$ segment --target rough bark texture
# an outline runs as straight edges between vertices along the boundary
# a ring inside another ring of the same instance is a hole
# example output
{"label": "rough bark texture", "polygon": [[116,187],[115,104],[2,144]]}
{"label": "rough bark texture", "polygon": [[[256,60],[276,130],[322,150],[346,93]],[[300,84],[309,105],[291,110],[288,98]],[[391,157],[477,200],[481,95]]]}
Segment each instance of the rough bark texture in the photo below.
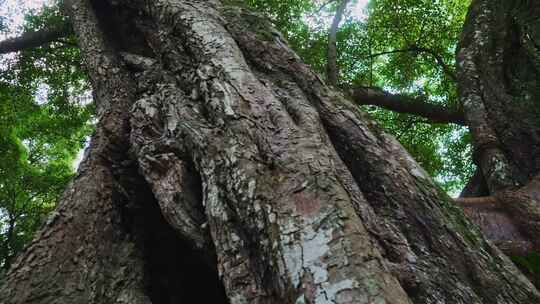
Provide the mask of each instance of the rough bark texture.
{"label": "rough bark texture", "polygon": [[[531,181],[540,173],[540,22],[538,18],[540,11],[537,1],[497,1],[477,0],[472,2],[462,36],[457,56],[458,68],[458,82],[460,95],[465,111],[467,124],[470,128],[475,148],[475,161],[481,170],[478,174],[482,176],[488,191],[482,195],[495,195],[501,203],[498,209],[468,209],[486,233],[491,233],[490,238],[500,243],[512,240],[509,236],[513,234],[518,242],[528,242],[529,248],[538,248],[540,217],[540,200],[536,194],[540,189],[536,188],[538,184]],[[530,190],[526,200],[522,190],[526,188]]]}
{"label": "rough bark texture", "polygon": [[[0,295],[3,303],[239,303],[539,303],[540,294],[498,249],[494,248],[435,185],[396,140],[384,134],[343,97],[327,87],[298,57],[265,19],[236,7],[223,6],[217,1],[96,1],[91,8],[85,0],[73,0],[71,14],[99,102],[101,121],[82,169],[62,202],[56,215],[10,272]],[[203,285],[209,291],[193,298],[194,283]]]}

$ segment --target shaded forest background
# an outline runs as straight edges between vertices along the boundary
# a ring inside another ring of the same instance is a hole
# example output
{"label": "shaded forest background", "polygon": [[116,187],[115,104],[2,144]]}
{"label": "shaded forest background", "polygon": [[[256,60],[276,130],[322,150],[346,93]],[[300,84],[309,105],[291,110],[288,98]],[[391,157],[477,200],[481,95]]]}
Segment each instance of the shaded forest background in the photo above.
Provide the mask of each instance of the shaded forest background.
{"label": "shaded forest background", "polygon": [[[0,267],[6,271],[15,256],[25,246],[53,208],[67,184],[76,173],[76,161],[93,129],[94,108],[89,95],[90,87],[81,64],[80,54],[73,37],[60,39],[50,45],[2,57],[0,64]],[[456,46],[469,3],[465,0],[371,0],[364,10],[358,1],[345,1],[347,5],[337,32],[337,61],[339,69],[337,86],[353,98],[357,91],[373,90],[404,100],[421,102],[461,113],[457,97],[454,67]],[[447,193],[456,197],[474,172],[470,134],[458,121],[442,122],[428,117],[390,111],[375,105],[358,104],[362,109],[372,115],[386,131],[394,135]],[[252,7],[269,17],[300,56],[322,75],[326,75],[329,31],[342,1],[297,0],[281,1],[246,0],[233,2]],[[44,8],[27,14],[21,31],[34,31],[66,22],[57,6],[53,4]],[[514,258],[529,273],[539,273],[540,259],[534,254],[529,257]],[[10,27],[9,15],[0,18],[0,29],[5,36],[17,29]]]}

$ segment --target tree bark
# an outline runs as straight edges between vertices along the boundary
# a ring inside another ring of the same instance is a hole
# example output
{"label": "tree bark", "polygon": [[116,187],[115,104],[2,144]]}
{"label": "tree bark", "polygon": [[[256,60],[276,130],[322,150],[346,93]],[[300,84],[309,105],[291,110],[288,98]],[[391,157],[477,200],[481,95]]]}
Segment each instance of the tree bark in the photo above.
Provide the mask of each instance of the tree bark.
{"label": "tree bark", "polygon": [[[241,8],[223,5],[218,1],[99,1],[71,0],[69,13],[80,41],[100,111],[100,122],[85,162],[53,218],[7,275],[7,281],[0,292],[3,303],[176,303],[180,302],[227,303],[534,303],[540,301],[540,294],[500,251],[485,239],[445,194],[441,192],[397,141],[382,132],[341,95],[329,88],[295,54],[268,21]],[[194,295],[194,284],[204,285],[208,292]]]}
{"label": "tree bark", "polygon": [[[513,231],[523,236],[517,239],[527,239],[531,246],[538,248],[540,200],[534,193],[540,190],[539,185],[533,180],[540,172],[540,90],[540,51],[538,47],[540,39],[540,23],[536,17],[540,12],[537,4],[532,1],[496,1],[478,0],[472,2],[465,24],[457,54],[458,72],[458,86],[467,124],[470,128],[473,138],[475,161],[480,169],[488,191],[488,195],[507,200],[495,211],[470,211],[477,213],[480,225],[486,233],[493,233],[493,227],[498,226],[498,230]],[[528,194],[522,192],[527,188]]]}

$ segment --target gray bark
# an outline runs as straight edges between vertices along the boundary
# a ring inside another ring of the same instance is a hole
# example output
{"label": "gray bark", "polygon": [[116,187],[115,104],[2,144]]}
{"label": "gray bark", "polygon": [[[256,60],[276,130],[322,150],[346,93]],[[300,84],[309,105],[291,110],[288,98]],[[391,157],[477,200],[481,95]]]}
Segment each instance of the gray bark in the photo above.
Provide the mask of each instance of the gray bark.
{"label": "gray bark", "polygon": [[[540,198],[535,194],[540,190],[534,179],[540,172],[540,106],[540,48],[538,48],[540,37],[539,7],[537,1],[490,1],[478,0],[472,2],[462,35],[457,55],[458,71],[458,85],[461,99],[465,112],[465,118],[473,137],[475,161],[480,169],[489,194],[496,198],[500,203],[497,210],[470,210],[484,230],[494,241],[507,243],[513,241],[529,243],[529,247],[539,247],[538,241],[540,220]],[[524,194],[523,189],[527,189],[528,193]],[[513,235],[517,238],[508,237]]]}
{"label": "gray bark", "polygon": [[[218,1],[182,1],[176,0],[95,2],[92,7],[84,0],[72,0],[70,13],[86,60],[100,110],[100,124],[78,178],[68,190],[56,214],[8,274],[0,295],[3,303],[177,303],[181,302],[226,303],[533,303],[540,301],[540,294],[500,251],[489,243],[437,187],[396,140],[383,133],[348,101],[324,84],[298,57],[265,19],[240,8],[221,5]],[[193,280],[209,289],[195,299]],[[187,257],[194,266],[182,262]]]}

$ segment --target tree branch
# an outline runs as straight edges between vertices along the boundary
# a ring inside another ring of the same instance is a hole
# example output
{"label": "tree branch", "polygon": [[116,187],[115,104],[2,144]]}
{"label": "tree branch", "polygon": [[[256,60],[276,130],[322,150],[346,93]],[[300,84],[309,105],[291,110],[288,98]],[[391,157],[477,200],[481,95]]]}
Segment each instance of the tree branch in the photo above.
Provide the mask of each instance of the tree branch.
{"label": "tree branch", "polygon": [[343,18],[344,13],[347,6],[350,0],[342,0],[339,4],[331,26],[328,39],[327,56],[327,80],[329,85],[337,86],[339,77],[339,68],[337,62],[337,32],[340,24]]}
{"label": "tree branch", "polygon": [[320,6],[319,7],[316,11],[308,15],[309,17],[313,17],[318,14],[325,8],[330,4],[336,1],[337,0],[330,0],[328,1],[327,1]]}
{"label": "tree branch", "polygon": [[482,207],[491,208],[495,208],[499,206],[500,204],[499,200],[494,196],[487,196],[483,197],[461,197],[454,200],[456,204],[457,204],[463,207],[481,208]]}
{"label": "tree branch", "polygon": [[[540,175],[538,175],[527,184],[519,189],[507,190],[497,192],[488,196],[472,197],[461,197],[453,201],[465,209],[464,211],[471,221],[478,225],[487,236],[504,252],[509,255],[525,255],[540,250],[540,242],[537,237],[540,233]],[[476,177],[481,176],[481,171],[477,170]]]}
{"label": "tree branch", "polygon": [[460,111],[454,110],[444,106],[432,104],[427,102],[422,98],[417,98],[399,94],[392,94],[378,88],[368,87],[358,87],[349,88],[348,92],[353,101],[359,105],[375,105],[395,112],[409,114],[419,116],[425,118],[431,122],[436,123],[454,123],[460,125],[465,125],[464,114]]}
{"label": "tree branch", "polygon": [[69,34],[69,26],[67,23],[60,26],[55,27],[41,30],[33,32],[27,32],[18,37],[10,38],[0,42],[0,54],[3,54],[20,51],[37,47],[54,41]]}

